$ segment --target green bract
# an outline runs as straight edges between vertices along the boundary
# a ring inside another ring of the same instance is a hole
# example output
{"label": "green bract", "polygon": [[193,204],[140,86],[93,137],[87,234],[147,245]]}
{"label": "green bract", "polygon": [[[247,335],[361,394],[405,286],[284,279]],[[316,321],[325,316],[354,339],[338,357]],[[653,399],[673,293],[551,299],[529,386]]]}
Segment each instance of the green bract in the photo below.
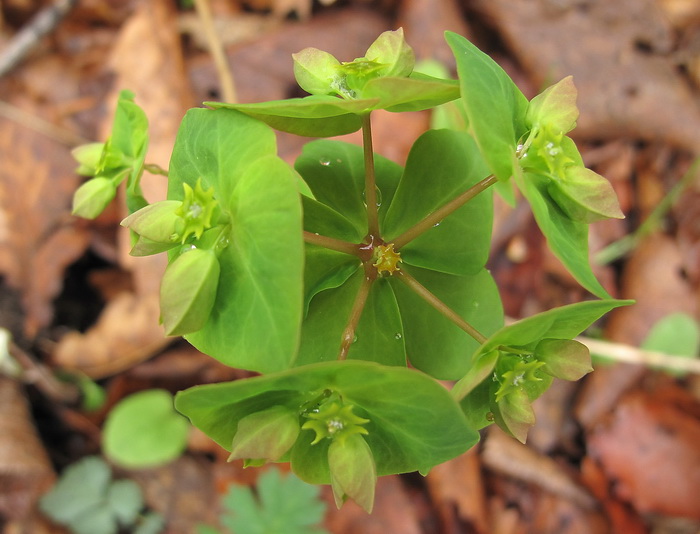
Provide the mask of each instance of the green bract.
{"label": "green bract", "polygon": [[[459,81],[414,72],[414,54],[399,30],[382,34],[359,59],[343,63],[325,51],[309,48],[293,55],[295,77],[309,97],[248,104],[207,103],[212,109],[191,109],[182,121],[170,162],[168,198],[148,205],[138,187],[147,142],[145,119],[128,92],[121,95],[112,136],[103,146],[89,146],[77,152],[81,171],[96,176],[76,193],[78,212],[97,215],[125,177],[130,214],[123,222],[133,233],[133,256],[167,252],[170,260],[161,283],[161,316],[168,335],[184,335],[196,348],[228,365],[262,374],[253,378],[191,388],[176,395],[175,407],[246,466],[289,461],[293,472],[309,483],[330,484],[339,507],[348,497],[370,512],[377,476],[429,469],[464,452],[478,440],[478,429],[494,422],[522,442],[535,421],[531,403],[558,377],[575,381],[591,370],[588,348],[573,339],[608,311],[631,302],[611,299],[594,275],[588,260],[588,222],[621,215],[611,184],[587,168],[569,134],[578,117],[574,81],[567,77],[528,102],[503,69],[464,38],[449,32],[445,36],[455,56]],[[521,190],[552,250],[584,288],[603,299],[553,309],[505,327],[498,289],[487,267],[493,220],[492,187],[514,203],[514,186]],[[436,121],[448,128],[428,130],[414,142],[404,167],[373,153],[370,112],[382,108],[393,112],[421,110],[445,104]],[[273,128],[306,136],[327,137],[363,129],[363,147],[329,139],[308,142],[292,167],[278,157]],[[457,380],[450,393],[438,380]]]}

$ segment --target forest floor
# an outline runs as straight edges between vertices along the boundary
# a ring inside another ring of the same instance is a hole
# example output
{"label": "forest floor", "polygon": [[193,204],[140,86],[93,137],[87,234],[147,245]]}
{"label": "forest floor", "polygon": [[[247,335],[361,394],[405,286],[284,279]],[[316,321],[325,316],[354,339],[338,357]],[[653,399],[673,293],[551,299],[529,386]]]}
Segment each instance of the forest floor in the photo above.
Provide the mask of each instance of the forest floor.
{"label": "forest floor", "polygon": [[[669,358],[660,363],[639,347],[677,356],[698,356],[698,322],[700,318],[700,181],[690,168],[700,149],[700,4],[695,0],[325,0],[211,0],[217,27],[224,40],[240,103],[301,96],[293,76],[291,54],[311,45],[348,61],[361,55],[381,31],[402,27],[419,60],[434,59],[455,68],[442,34],[447,29],[468,37],[501,64],[528,97],[571,73],[579,91],[580,120],[573,134],[587,165],[612,182],[627,218],[592,224],[589,238],[595,273],[613,297],[636,299],[636,305],[616,310],[585,335],[609,342],[596,348],[595,371],[578,383],[556,383],[535,405],[537,423],[524,446],[491,427],[475,449],[434,469],[427,475],[384,476],[378,483],[375,511],[368,516],[351,502],[336,511],[328,487],[321,494],[328,507],[322,527],[335,534],[604,534],[700,534],[700,373],[695,359]],[[179,123],[186,109],[223,96],[197,12],[172,0],[81,0],[30,52],[0,74],[0,325],[12,334],[10,352],[23,366],[23,380],[0,377],[0,529],[8,533],[66,533],[39,513],[37,501],[68,465],[101,452],[101,427],[112,406],[129,394],[155,387],[174,392],[194,385],[243,377],[180,341],[164,338],[158,319],[157,290],[163,263],[128,257],[128,233],[118,226],[126,211],[121,199],[94,222],[70,217],[71,196],[80,183],[70,151],[75,145],[106,138],[119,90],[129,88],[149,118],[151,141],[147,161],[166,168]],[[197,524],[218,524],[221,498],[231,485],[254,485],[261,471],[226,462],[226,451],[193,430],[185,455],[162,467],[145,470],[115,469],[115,477],[137,481],[144,492],[146,507],[162,516],[168,533],[193,533]],[[489,266],[500,287],[506,315],[514,319],[589,298],[548,250],[526,203],[512,208],[498,203]],[[402,165],[414,140],[429,127],[429,112],[374,115],[375,150]],[[13,39],[49,1],[3,0],[0,4],[0,64],[4,65]],[[79,370],[106,390],[106,403],[98,411],[83,411],[72,388],[55,378],[64,370]],[[292,163],[305,139],[279,135],[280,156]],[[145,178],[146,196],[164,195],[164,179],[156,176]],[[613,243],[615,255],[603,261],[598,253]]]}

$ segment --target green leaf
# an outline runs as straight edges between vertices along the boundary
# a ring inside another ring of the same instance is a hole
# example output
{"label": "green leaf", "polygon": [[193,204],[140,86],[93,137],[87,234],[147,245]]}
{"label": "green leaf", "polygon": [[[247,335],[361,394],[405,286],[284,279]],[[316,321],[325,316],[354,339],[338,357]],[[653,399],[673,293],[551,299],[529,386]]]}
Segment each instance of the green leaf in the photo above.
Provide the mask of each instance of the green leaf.
{"label": "green leaf", "polygon": [[458,98],[460,94],[458,81],[441,79],[418,73],[414,73],[409,78],[387,77],[380,77],[369,81],[363,88],[363,97],[367,99],[379,99],[378,103],[374,105],[372,109],[385,109],[392,112],[419,111],[435,107]]}
{"label": "green leaf", "polygon": [[469,126],[492,172],[501,180],[508,180],[513,173],[513,159],[519,138],[526,132],[524,122],[528,101],[501,67],[466,39],[452,32],[446,32],[445,37],[455,56],[461,89],[461,96],[468,119]]}
{"label": "green leaf", "polygon": [[[438,379],[459,379],[468,371],[471,364],[470,356],[479,346],[478,342],[425,302],[415,293],[398,280],[393,280],[392,284],[399,304],[403,326],[407,356],[413,366]],[[484,335],[488,335],[498,330],[503,325],[503,313],[497,288],[489,272],[483,269],[476,275],[456,276],[407,266],[403,268],[441,300]]]}
{"label": "green leaf", "polygon": [[103,460],[97,457],[87,457],[71,465],[64,470],[57,484],[46,494],[40,499],[40,509],[51,518],[61,524],[70,524],[81,516],[89,515],[93,509],[99,507],[108,489],[111,478],[111,473],[109,468]]}
{"label": "green leaf", "polygon": [[385,31],[373,42],[367,50],[365,57],[368,60],[382,64],[381,76],[386,77],[406,77],[410,75],[413,69],[415,62],[415,55],[412,48],[405,42],[403,28],[397,30],[393,31]]}
{"label": "green leaf", "polygon": [[229,109],[236,110],[261,121],[275,129],[303,136],[316,137],[328,137],[347,134],[359,130],[362,125],[361,114],[367,112],[377,103],[379,99],[355,100],[346,100],[333,96],[314,95],[307,97],[248,104],[232,104],[212,102],[205,102],[206,105],[214,109]]}
{"label": "green leaf", "polygon": [[327,249],[322,247],[307,244],[304,277],[305,294],[304,299],[304,316],[308,315],[309,304],[315,295],[327,289],[332,289],[340,286],[348,280],[360,267],[360,261],[357,257]]}
{"label": "green leaf", "polygon": [[[670,314],[657,321],[652,327],[641,346],[644,350],[657,351],[676,356],[696,357],[700,356],[700,328],[696,320],[690,315],[678,312]],[[668,369],[664,371],[677,376],[683,376],[685,373]]]}
{"label": "green leaf", "polygon": [[[488,175],[488,171],[481,158],[476,144],[466,133],[447,130],[431,130],[422,135],[413,146],[408,158],[405,170],[392,201],[382,227],[383,236],[388,243],[446,203],[476,184]],[[490,192],[482,192],[436,226],[399,249],[403,261],[417,266],[442,272],[461,275],[474,274],[482,269],[488,258],[493,214],[492,197]]]}
{"label": "green leaf", "polygon": [[[401,367],[389,367],[370,362],[348,360],[310,365],[274,374],[226,383],[198,386],[177,394],[175,406],[197,426],[225,448],[229,448],[235,434],[238,421],[247,415],[277,405],[284,405],[294,410],[310,409],[317,398],[327,390],[337,393],[345,403],[354,405],[358,416],[368,419],[366,441],[372,451],[379,476],[417,470],[424,472],[436,465],[460,454],[476,443],[479,435],[467,425],[463,414],[448,392],[438,383],[418,371]],[[315,433],[311,430],[302,430],[292,451],[292,470],[309,483],[330,483],[327,461],[327,439],[311,446]]]}
{"label": "green leaf", "polygon": [[144,502],[140,488],[137,483],[132,480],[117,480],[112,483],[109,488],[107,494],[107,500],[114,516],[116,517],[120,525],[125,526],[131,526],[137,518],[141,510],[144,506]]}
{"label": "green leaf", "polygon": [[[354,301],[364,277],[364,272],[356,266],[352,275],[338,288],[321,292],[314,296],[309,307],[308,313],[302,327],[302,335],[298,358],[295,363],[297,366],[336,359],[339,353],[343,332],[347,324]],[[394,291],[387,279],[379,279],[373,283],[355,333],[355,339],[347,355],[348,359],[359,359],[378,362],[387,365],[405,365],[406,359],[403,337],[403,328]]]}
{"label": "green leaf", "polygon": [[588,224],[573,220],[565,214],[551,196],[547,189],[549,181],[547,177],[526,173],[518,183],[519,188],[530,204],[536,221],[540,229],[546,238],[549,248],[581,285],[596,296],[603,298],[611,298],[594,275],[590,266],[588,248]]}
{"label": "green leaf", "polygon": [[296,175],[288,165],[274,155],[276,150],[273,132],[265,125],[240,113],[229,110],[216,111],[197,109],[187,113],[178,135],[171,162],[169,198],[182,200],[184,181],[194,187],[200,177],[205,187],[213,186],[221,210],[231,222],[223,235],[229,244],[218,252],[221,271],[216,299],[209,319],[200,330],[185,336],[195,347],[228,365],[263,372],[283,369],[289,366],[296,354],[302,311],[303,252],[301,208]]}
{"label": "green leaf", "polygon": [[[295,168],[304,179],[313,193],[316,200],[339,214],[352,224],[355,233],[332,231],[341,224],[332,221],[331,216],[313,212],[313,218],[309,220],[305,211],[305,230],[354,242],[360,243],[367,233],[367,218],[364,200],[365,176],[364,156],[362,147],[338,141],[320,140],[306,144],[301,155],[295,162]],[[379,220],[381,224],[393,199],[402,171],[400,166],[375,153],[374,158],[379,207]],[[305,209],[313,204],[304,199]],[[327,219],[327,223],[322,225],[323,217]],[[325,234],[324,230],[332,233]]]}
{"label": "green leaf", "polygon": [[282,476],[277,468],[265,471],[259,478],[257,484],[257,499],[249,488],[232,485],[222,501],[228,512],[222,517],[222,523],[233,532],[240,534],[277,534],[283,532],[287,534],[329,534],[318,525],[322,522],[326,507],[325,503],[319,498],[319,488],[303,482],[291,473]]}
{"label": "green leaf", "polygon": [[114,463],[127,468],[142,468],[165,464],[177,458],[185,449],[189,427],[186,420],[173,410],[173,399],[170,393],[164,390],[152,389],[130,395],[117,404],[109,413],[103,431],[103,451]]}

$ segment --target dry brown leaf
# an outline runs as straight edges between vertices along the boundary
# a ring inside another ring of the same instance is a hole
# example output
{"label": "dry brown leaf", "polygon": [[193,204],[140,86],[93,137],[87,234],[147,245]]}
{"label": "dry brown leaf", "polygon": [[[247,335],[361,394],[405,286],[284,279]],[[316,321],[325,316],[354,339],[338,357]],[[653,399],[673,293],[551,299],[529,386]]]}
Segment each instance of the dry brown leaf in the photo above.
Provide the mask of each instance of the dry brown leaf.
{"label": "dry brown leaf", "polygon": [[398,475],[380,477],[377,482],[373,513],[369,515],[354,502],[349,500],[339,511],[332,502],[328,486],[325,492],[328,498],[329,508],[325,525],[331,532],[347,534],[386,534],[390,533],[413,534],[422,534],[414,504],[409,499]]}
{"label": "dry brown leaf", "polygon": [[9,284],[21,292],[24,311],[26,315],[24,329],[27,336],[32,337],[42,328],[49,324],[53,316],[52,301],[61,290],[64,269],[82,255],[88,244],[88,234],[69,216],[73,191],[77,188],[79,179],[74,172],[75,164],[67,148],[24,127],[0,118],[0,151],[2,158],[0,169],[0,274],[6,276]]}
{"label": "dry brown leaf", "polygon": [[483,478],[481,474],[481,465],[476,446],[459,457],[434,467],[426,478],[427,486],[442,522],[445,534],[453,532],[460,532],[452,527],[456,522],[457,518],[463,523],[469,525],[470,531],[476,534],[487,534],[491,532],[488,516]]}
{"label": "dry brown leaf", "polygon": [[40,495],[50,487],[55,477],[50,461],[33,425],[28,404],[18,383],[7,378],[0,377],[0,443],[0,515],[8,518],[19,519],[28,514]]}
{"label": "dry brown leaf", "polygon": [[216,524],[218,520],[217,497],[213,480],[211,466],[206,462],[197,460],[191,457],[184,456],[162,467],[129,472],[130,477],[137,481],[143,490],[146,503],[151,509],[165,518],[168,534],[190,534],[196,531],[196,524]]}
{"label": "dry brown leaf", "polygon": [[84,334],[77,332],[70,332],[61,339],[52,355],[52,363],[60,367],[77,369],[96,379],[112,375],[129,368],[147,359],[166,345],[170,340],[164,336],[162,327],[158,324],[159,310],[158,295],[139,297],[129,293],[122,293],[105,308],[94,326]]}
{"label": "dry brown leaf", "polygon": [[522,2],[506,0],[479,0],[476,4],[501,31],[510,49],[539,85],[547,85],[572,74],[579,91],[579,105],[581,114],[576,134],[582,137],[605,139],[620,137],[649,140],[660,140],[694,152],[698,149],[697,133],[700,128],[700,108],[697,100],[677,70],[674,59],[669,54],[673,46],[672,29],[654,0],[619,0],[615,2],[589,2],[541,0]]}
{"label": "dry brown leaf", "polygon": [[536,485],[553,494],[567,499],[585,509],[592,509],[596,503],[587,490],[570,477],[564,469],[552,459],[537,452],[506,435],[498,427],[491,427],[483,448],[482,457],[484,465],[490,469],[507,476]]}
{"label": "dry brown leaf", "polygon": [[641,513],[656,513],[700,519],[700,508],[697,503],[700,492],[700,419],[691,415],[675,403],[662,396],[641,392],[634,392],[624,397],[608,421],[594,429],[587,439],[589,455],[601,464],[608,477],[614,481],[614,494],[631,503]]}

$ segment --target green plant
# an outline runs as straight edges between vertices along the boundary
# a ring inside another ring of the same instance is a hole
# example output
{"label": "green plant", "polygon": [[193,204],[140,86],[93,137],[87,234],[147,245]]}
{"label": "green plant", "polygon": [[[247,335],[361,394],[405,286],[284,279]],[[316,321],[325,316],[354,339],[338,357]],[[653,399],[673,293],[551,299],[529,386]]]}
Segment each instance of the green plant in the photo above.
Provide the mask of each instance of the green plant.
{"label": "green plant", "polygon": [[156,514],[150,513],[142,515],[141,512],[144,507],[143,498],[139,486],[131,480],[113,480],[110,468],[100,457],[86,457],[67,468],[51,491],[43,496],[40,501],[40,509],[49,517],[58,523],[66,526],[76,534],[115,534],[122,528],[128,528],[136,534],[156,534],[162,530],[162,518]]}
{"label": "green plant", "polygon": [[[588,223],[622,215],[609,182],[585,167],[569,133],[578,118],[575,87],[568,77],[528,101],[500,67],[463,37],[448,32],[445,36],[456,57],[459,81],[413,73],[414,55],[400,30],[382,34],[362,57],[345,64],[314,48],[293,55],[296,80],[311,96],[256,104],[207,103],[210,109],[191,109],[182,122],[170,161],[168,199],[146,205],[139,189],[147,125],[127,92],[122,95],[111,140],[80,162],[96,176],[80,189],[112,191],[117,181],[125,180],[130,214],[122,223],[132,231],[134,256],[167,252],[170,260],[161,285],[162,320],[168,335],[182,335],[195,347],[228,365],[258,372],[263,376],[232,382],[194,387],[177,395],[174,406],[196,425],[247,465],[290,461],[293,472],[306,482],[331,485],[338,506],[350,497],[371,511],[377,476],[418,470],[423,472],[462,453],[478,441],[478,429],[494,422],[522,441],[534,420],[531,404],[557,376],[575,381],[591,369],[588,349],[572,339],[607,312],[630,301],[612,300],[594,276],[588,260]],[[585,288],[600,298],[551,310],[505,328],[497,286],[486,268],[492,221],[492,187],[511,201],[516,186],[527,200],[553,252]],[[421,110],[445,104],[450,129],[430,130],[415,141],[404,167],[373,153],[370,115],[376,108],[397,112]],[[309,142],[293,168],[277,157],[273,128],[305,136],[329,137],[362,129],[363,147],[325,139]],[[77,194],[75,213],[92,216],[103,205],[106,194]],[[450,392],[436,380],[457,380]]]}
{"label": "green plant", "polygon": [[[225,511],[221,517],[221,522],[228,532],[239,534],[277,534],[281,532],[288,534],[329,534],[319,526],[326,510],[326,505],[319,497],[319,488],[303,482],[290,473],[283,476],[278,469],[272,468],[261,475],[257,482],[255,494],[248,486],[231,485],[227,494],[222,501]],[[199,526],[198,534],[218,534],[220,530],[207,526]]]}
{"label": "green plant", "polygon": [[104,424],[102,444],[104,454],[113,462],[121,467],[135,469],[151,467],[166,463],[180,456],[185,448],[190,427],[187,421],[173,409],[173,397],[169,392],[161,389],[151,389],[132,394],[119,402],[110,411]]}

